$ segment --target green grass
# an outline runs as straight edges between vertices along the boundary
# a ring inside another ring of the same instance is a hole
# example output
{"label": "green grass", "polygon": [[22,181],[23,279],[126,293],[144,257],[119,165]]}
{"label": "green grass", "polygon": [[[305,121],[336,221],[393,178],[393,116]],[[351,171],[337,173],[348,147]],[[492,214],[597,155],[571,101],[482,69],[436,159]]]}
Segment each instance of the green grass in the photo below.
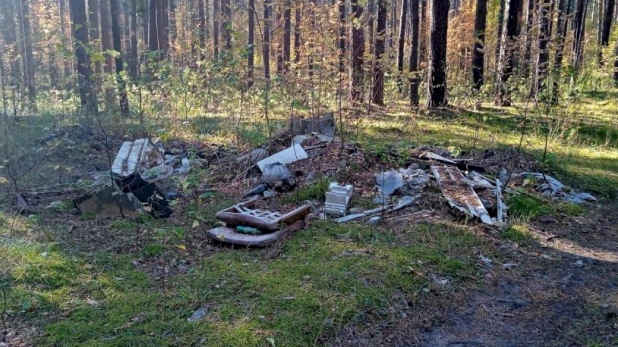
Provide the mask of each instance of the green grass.
{"label": "green grass", "polygon": [[517,243],[521,245],[528,245],[533,238],[531,233],[525,225],[515,224],[510,226],[501,233],[501,236],[504,238]]}
{"label": "green grass", "polygon": [[[7,311],[9,321],[20,321],[41,328],[34,345],[47,346],[205,345],[212,346],[266,346],[307,346],[329,341],[343,326],[384,319],[394,297],[414,298],[413,302],[431,303],[440,289],[430,280],[432,274],[448,277],[453,285],[475,285],[479,275],[476,263],[479,254],[498,256],[491,240],[462,228],[439,224],[369,228],[353,223],[340,225],[320,221],[297,233],[284,243],[265,250],[235,249],[210,245],[199,248],[184,241],[203,238],[204,230],[219,224],[213,214],[236,201],[230,197],[218,194],[188,202],[186,211],[172,223],[140,215],[139,223],[123,220],[108,222],[116,243],[138,237],[139,241],[126,254],[102,249],[84,251],[79,241],[63,238],[67,226],[47,224],[44,214],[31,218],[0,215],[0,283],[10,289]],[[547,130],[541,118],[533,115],[525,130],[523,150],[541,159],[548,133],[548,154],[543,166],[558,179],[601,196],[615,198],[618,191],[618,146],[615,128],[618,105],[615,101],[599,101],[612,94],[592,93],[576,105],[565,107],[568,112],[552,115],[561,118]],[[402,108],[372,115],[354,137],[368,153],[393,165],[404,165],[411,150],[420,145],[455,146],[463,150],[516,149],[520,141],[519,114],[513,109],[493,109],[489,106],[483,113],[443,111],[420,115],[412,122],[409,113]],[[265,141],[268,129],[262,120],[250,119],[231,131],[230,121],[215,113],[200,117],[195,111],[184,135],[226,143],[240,142],[252,146]],[[500,233],[502,238],[524,245],[531,245],[533,237],[526,224],[544,214],[562,213],[575,216],[585,215],[585,206],[553,203],[516,194],[509,199],[511,226]],[[284,196],[284,202],[293,203],[323,198],[329,182],[325,177]],[[20,142],[33,143],[49,120],[46,116],[44,123],[24,122],[16,126],[15,137]],[[200,322],[186,321],[193,311],[204,306],[210,307],[207,316]],[[164,279],[156,269],[178,268],[181,263],[187,272],[170,272]],[[369,206],[370,198],[353,199],[354,206]],[[286,113],[281,111],[272,118],[280,124]],[[196,177],[192,187],[206,181],[208,177]],[[84,222],[94,223],[92,216],[82,216]],[[62,209],[52,209],[55,214],[68,213]],[[136,268],[135,263],[145,263],[144,267]]]}
{"label": "green grass", "polygon": [[552,213],[553,211],[552,207],[546,201],[523,195],[514,195],[508,200],[509,212],[509,216],[520,221],[527,222],[537,217]]}
{"label": "green grass", "polygon": [[[166,278],[164,291],[163,280],[136,270],[132,264],[140,255],[126,255],[103,252],[88,255],[71,252],[70,246],[30,241],[3,240],[0,244],[0,262],[6,264],[12,293],[9,299],[9,317],[36,321],[43,324],[37,316],[44,312],[60,315],[61,319],[45,322],[45,332],[37,341],[37,345],[98,345],[188,345],[205,339],[207,346],[264,346],[270,337],[279,345],[311,345],[319,338],[330,336],[344,325],[388,308],[392,304],[390,298],[396,294],[409,297],[428,296],[422,289],[433,287],[428,274],[448,276],[456,283],[467,281],[476,274],[475,250],[482,249],[491,254],[492,247],[482,239],[464,230],[442,225],[427,225],[412,227],[401,233],[351,224],[341,225],[322,222],[300,232],[282,246],[279,257],[267,258],[268,250],[224,250],[202,259],[198,257],[191,265],[187,273]],[[162,259],[171,267],[173,259],[184,257],[183,252],[165,253],[158,247],[158,254],[149,254],[154,260]],[[186,322],[193,310],[206,305],[210,307],[208,315],[201,322]],[[410,268],[422,269],[427,275],[419,278]],[[114,226],[122,233],[123,223],[115,222]]]}

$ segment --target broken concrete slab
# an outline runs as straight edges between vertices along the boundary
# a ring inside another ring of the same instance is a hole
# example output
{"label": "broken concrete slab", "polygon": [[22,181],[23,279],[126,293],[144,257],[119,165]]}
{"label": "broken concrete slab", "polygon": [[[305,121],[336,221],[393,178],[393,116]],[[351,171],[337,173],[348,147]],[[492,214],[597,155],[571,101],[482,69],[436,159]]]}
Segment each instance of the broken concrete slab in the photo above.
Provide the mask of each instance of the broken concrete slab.
{"label": "broken concrete slab", "polygon": [[477,195],[470,185],[465,181],[462,173],[456,167],[438,166],[431,166],[432,171],[437,180],[444,197],[450,206],[472,217],[480,219],[484,224],[493,225],[494,223]]}
{"label": "broken concrete slab", "polygon": [[83,213],[91,214],[96,216],[109,217],[120,216],[123,214],[127,214],[134,213],[140,210],[142,206],[137,198],[132,193],[122,193],[115,191],[111,185],[95,193],[85,195],[75,200],[74,201],[75,206]]}
{"label": "broken concrete slab", "polygon": [[171,179],[174,172],[174,168],[170,166],[165,165],[161,165],[152,168],[146,171],[142,175],[143,179],[150,183],[154,183],[161,192],[165,194],[171,190],[172,183]]}
{"label": "broken concrete slab", "polygon": [[300,144],[297,144],[273,155],[257,162],[257,164],[261,171],[264,172],[264,167],[268,164],[279,163],[284,165],[308,158],[307,154]]}
{"label": "broken concrete slab", "polygon": [[327,215],[336,216],[344,216],[347,214],[347,210],[353,191],[353,186],[351,185],[341,186],[336,183],[331,182],[329,186],[329,191],[325,193],[325,207],[324,211]]}
{"label": "broken concrete slab", "polygon": [[138,139],[132,142],[128,141],[125,141],[118,152],[116,157],[112,165],[112,172],[120,177],[125,177],[137,171],[146,154],[147,150],[146,149],[148,145],[148,139],[142,138],[144,139]]}

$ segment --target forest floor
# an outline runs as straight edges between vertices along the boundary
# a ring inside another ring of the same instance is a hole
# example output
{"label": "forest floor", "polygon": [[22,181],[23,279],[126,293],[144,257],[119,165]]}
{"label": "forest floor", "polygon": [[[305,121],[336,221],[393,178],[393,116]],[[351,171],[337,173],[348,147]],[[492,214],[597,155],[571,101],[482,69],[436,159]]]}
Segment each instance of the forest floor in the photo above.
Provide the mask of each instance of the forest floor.
{"label": "forest floor", "polygon": [[[422,208],[437,211],[419,220],[412,219],[370,227],[357,223],[339,224],[317,220],[285,241],[264,249],[238,249],[208,242],[203,232],[217,224],[214,213],[240,200],[229,181],[218,184],[219,192],[193,199],[179,199],[172,217],[164,221],[146,217],[105,219],[75,213],[69,204],[75,193],[69,184],[89,172],[105,169],[108,162],[100,134],[86,140],[73,131],[58,139],[40,142],[51,130],[39,120],[22,120],[15,135],[30,146],[44,148],[43,153],[30,150],[28,157],[38,165],[18,182],[33,210],[19,215],[9,188],[12,182],[0,180],[0,278],[1,298],[0,346],[88,345],[93,346],[159,345],[264,346],[513,346],[618,345],[618,93],[590,93],[552,117],[529,116],[522,147],[528,158],[540,159],[547,143],[548,154],[545,163],[529,163],[570,185],[593,193],[600,201],[581,205],[511,198],[511,227],[499,232],[449,215],[440,199],[423,202]],[[453,110],[415,116],[413,122],[404,107],[376,110],[370,120],[366,118],[355,138],[364,153],[377,161],[369,174],[404,164],[409,148],[424,145],[457,147],[469,152],[505,154],[503,161],[517,160],[507,156],[520,146],[522,117],[521,107],[517,111],[487,107],[480,112]],[[319,186],[309,185],[282,197],[286,203],[297,203],[324,193]],[[348,161],[344,176],[359,186],[373,184],[361,181],[368,170]],[[26,191],[52,186],[66,194],[28,195]],[[124,137],[110,135],[110,147],[118,147]],[[352,206],[367,206],[367,199],[352,199]],[[198,321],[187,321],[199,309],[204,314]],[[195,179],[209,178],[207,169]]]}

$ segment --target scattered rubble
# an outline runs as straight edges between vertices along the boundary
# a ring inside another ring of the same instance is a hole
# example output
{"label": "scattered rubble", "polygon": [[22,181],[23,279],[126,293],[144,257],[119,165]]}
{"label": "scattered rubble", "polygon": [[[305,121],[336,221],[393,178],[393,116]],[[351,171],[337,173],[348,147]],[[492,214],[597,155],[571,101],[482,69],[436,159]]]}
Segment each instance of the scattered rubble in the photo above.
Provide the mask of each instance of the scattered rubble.
{"label": "scattered rubble", "polygon": [[[87,172],[100,172],[99,178],[74,202],[80,211],[100,216],[117,216],[124,213],[149,212],[158,217],[168,216],[172,213],[167,200],[179,196],[173,181],[175,175],[186,175],[205,167],[213,180],[199,183],[211,188],[214,184],[220,192],[229,196],[253,198],[217,213],[217,218],[228,225],[208,231],[209,238],[237,244],[259,246],[275,242],[293,230],[304,227],[302,220],[311,210],[312,216],[307,219],[333,217],[336,224],[362,219],[362,223],[373,225],[394,221],[423,219],[423,216],[436,216],[442,212],[437,202],[446,201],[450,207],[489,225],[501,227],[506,224],[508,215],[507,197],[512,194],[535,194],[572,203],[595,201],[596,197],[584,192],[576,192],[549,175],[536,172],[534,164],[517,163],[509,166],[510,173],[504,168],[505,162],[520,154],[496,150],[473,153],[449,148],[423,147],[409,151],[404,158],[399,153],[398,161],[407,163],[406,167],[388,166],[390,162],[363,150],[357,143],[349,142],[342,144],[336,133],[334,117],[330,114],[307,119],[293,118],[285,134],[272,139],[262,147],[240,152],[240,149],[212,144],[186,143],[176,140],[163,142],[144,138],[130,141],[112,143],[109,148],[119,148],[112,167],[100,167]],[[282,194],[307,186],[312,182],[323,178],[333,182],[320,202],[320,196],[305,198],[311,200],[311,208],[307,203],[289,213],[282,213]],[[351,200],[377,203],[376,208],[349,207]],[[15,204],[30,207],[31,200],[25,195]],[[538,218],[541,223],[556,223],[549,216]],[[106,148],[94,144],[91,151],[101,151]],[[202,186],[194,191],[200,195]],[[376,167],[387,168],[381,172]]]}
{"label": "scattered rubble", "polygon": [[571,203],[580,204],[585,202],[596,201],[597,199],[589,193],[583,192],[576,192],[571,189],[567,190],[567,186],[551,176],[546,174],[540,173],[525,172],[517,175],[521,177],[530,177],[540,184],[536,185],[536,190],[540,192],[544,196],[559,199]]}
{"label": "scattered rubble", "polygon": [[172,184],[171,178],[174,173],[174,168],[170,166],[166,165],[161,165],[152,168],[146,171],[142,174],[142,178],[150,183],[154,183],[161,192],[165,194],[173,189]]}

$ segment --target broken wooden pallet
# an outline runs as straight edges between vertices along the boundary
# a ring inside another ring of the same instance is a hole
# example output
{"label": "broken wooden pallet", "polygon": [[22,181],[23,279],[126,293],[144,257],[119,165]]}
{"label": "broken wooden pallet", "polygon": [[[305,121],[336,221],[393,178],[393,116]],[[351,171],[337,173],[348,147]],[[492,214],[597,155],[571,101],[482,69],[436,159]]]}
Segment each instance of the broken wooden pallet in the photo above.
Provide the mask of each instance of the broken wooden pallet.
{"label": "broken wooden pallet", "polygon": [[471,185],[467,183],[462,173],[456,167],[438,166],[431,166],[432,171],[437,180],[443,194],[450,206],[472,217],[476,217],[486,224],[493,225],[494,223],[477,195]]}
{"label": "broken wooden pallet", "polygon": [[216,217],[228,225],[235,226],[241,225],[254,227],[265,230],[274,231],[279,230],[283,224],[289,225],[304,218],[310,211],[309,205],[304,205],[288,213],[282,213],[277,211],[273,211],[254,208],[256,200],[249,200],[249,201],[235,205],[229,208],[216,213]]}

